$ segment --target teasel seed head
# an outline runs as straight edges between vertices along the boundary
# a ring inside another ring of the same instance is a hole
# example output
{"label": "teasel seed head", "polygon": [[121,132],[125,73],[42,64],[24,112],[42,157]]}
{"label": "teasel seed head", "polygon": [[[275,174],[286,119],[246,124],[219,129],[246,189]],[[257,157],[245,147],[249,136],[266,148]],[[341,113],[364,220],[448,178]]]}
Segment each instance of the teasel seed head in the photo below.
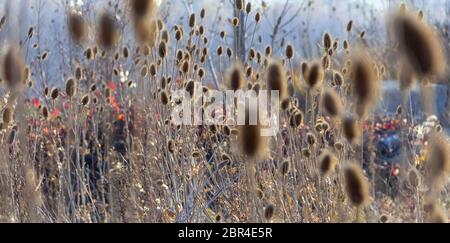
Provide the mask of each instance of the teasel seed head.
{"label": "teasel seed head", "polygon": [[290,126],[294,128],[298,128],[303,122],[303,117],[304,117],[302,112],[298,110],[296,110],[296,111],[292,113],[289,119]]}
{"label": "teasel seed head", "polygon": [[161,41],[159,46],[158,49],[158,53],[159,57],[164,59],[166,57],[167,53],[167,45],[165,41]]}
{"label": "teasel seed head", "polygon": [[9,89],[14,90],[20,86],[24,80],[24,74],[25,64],[19,47],[13,46],[9,46],[5,51],[2,62],[2,77],[6,84]]}
{"label": "teasel seed head", "polygon": [[55,87],[55,88],[52,89],[51,94],[50,96],[52,100],[56,100],[58,98],[59,94],[59,89]]}
{"label": "teasel seed head", "polygon": [[77,83],[75,79],[74,78],[70,78],[66,81],[65,88],[66,95],[70,97],[74,97],[76,95],[77,89]]}
{"label": "teasel seed head", "polygon": [[275,209],[273,205],[271,204],[267,206],[266,206],[264,210],[264,216],[267,221],[270,221],[274,214]]}
{"label": "teasel seed head", "polygon": [[78,44],[81,44],[85,40],[88,33],[88,28],[87,24],[82,15],[81,15],[77,13],[73,12],[69,14],[68,19],[68,26],[69,32],[73,41]]}
{"label": "teasel seed head", "polygon": [[324,71],[321,64],[320,64],[316,62],[306,68],[306,75],[305,80],[307,85],[310,90],[313,90],[317,88],[322,84],[324,76]]}
{"label": "teasel seed head", "polygon": [[228,77],[227,79],[228,87],[234,91],[236,91],[240,89],[242,89],[245,84],[244,74],[243,74],[239,64],[235,64],[229,71]]}
{"label": "teasel seed head", "polygon": [[288,44],[286,48],[286,56],[288,59],[292,59],[293,58],[295,54],[295,50],[293,46],[290,44]]}
{"label": "teasel seed head", "polygon": [[323,109],[327,115],[333,118],[334,118],[340,115],[343,109],[343,105],[341,99],[333,89],[328,88],[322,93],[321,102]]}
{"label": "teasel seed head", "polygon": [[311,133],[307,133],[306,136],[306,142],[307,142],[309,146],[313,146],[315,145],[317,141],[315,135]]}
{"label": "teasel seed head", "polygon": [[261,19],[261,15],[258,11],[255,15],[255,22],[258,23],[259,23]]}
{"label": "teasel seed head", "polygon": [[439,77],[444,74],[446,61],[445,58],[442,44],[434,30],[424,22],[419,20],[412,14],[408,12],[395,15],[392,21],[393,30],[397,40],[399,43],[399,50],[418,77],[423,78]]}
{"label": "teasel seed head", "polygon": [[353,27],[353,22],[351,19],[348,23],[346,28],[347,32],[351,32]]}
{"label": "teasel seed head", "polygon": [[279,169],[279,171],[282,176],[283,176],[287,175],[290,169],[290,165],[289,160],[285,160],[280,164]]}
{"label": "teasel seed head", "polygon": [[80,102],[82,106],[86,106],[89,105],[90,101],[90,96],[88,94],[84,95],[81,99]]}
{"label": "teasel seed head", "polygon": [[131,0],[131,4],[130,5],[132,14],[135,19],[139,19],[147,17],[153,13],[156,7],[156,4],[154,0]]}
{"label": "teasel seed head", "polygon": [[326,51],[327,51],[331,48],[332,44],[332,39],[331,35],[327,32],[326,32],[323,37],[323,45]]}
{"label": "teasel seed head", "polygon": [[119,35],[117,28],[118,28],[116,19],[115,19],[114,15],[105,12],[101,16],[99,20],[97,28],[98,36],[98,40],[99,44],[103,46],[104,48],[109,49],[116,45]]}
{"label": "teasel seed head", "polygon": [[194,28],[194,27],[196,23],[196,18],[194,13],[190,15],[189,20],[189,26],[191,29]]}
{"label": "teasel seed head", "polygon": [[436,133],[438,134],[434,134],[429,143],[429,154],[428,159],[426,163],[426,167],[428,174],[428,182],[433,186],[439,186],[440,182],[446,181],[450,173],[450,144],[447,137],[440,133]]}
{"label": "teasel seed head", "polygon": [[360,117],[364,117],[369,109],[370,110],[378,96],[380,82],[378,81],[377,76],[372,66],[373,61],[371,59],[368,55],[363,53],[360,53],[355,55],[352,59],[352,72],[352,86],[353,94],[356,99],[357,105],[357,112]]}
{"label": "teasel seed head", "polygon": [[267,69],[267,87],[268,91],[279,91],[279,96],[281,101],[287,97],[287,81],[285,69],[281,63],[277,61],[272,61],[274,62],[271,62]]}
{"label": "teasel seed head", "polygon": [[246,11],[247,15],[250,14],[251,10],[252,12],[252,7],[251,2],[247,2],[246,7]]}
{"label": "teasel seed head", "polygon": [[356,118],[352,115],[348,115],[348,114],[343,117],[341,122],[342,124],[342,129],[344,137],[345,137],[350,144],[359,144],[360,140],[361,129]]}
{"label": "teasel seed head", "polygon": [[12,123],[13,119],[13,111],[11,107],[7,106],[6,106],[3,111],[2,117],[3,119],[3,124],[9,125],[8,124]]}
{"label": "teasel seed head", "polygon": [[169,102],[169,97],[166,91],[162,91],[160,95],[161,101],[161,102],[163,105],[167,105]]}
{"label": "teasel seed head", "polygon": [[368,188],[368,183],[366,178],[361,167],[355,164],[356,163],[351,163],[351,165],[347,166],[344,171],[345,187],[346,192],[349,199],[353,205],[358,206],[364,206],[368,203],[369,199]]}
{"label": "teasel seed head", "polygon": [[266,148],[266,138],[262,136],[262,127],[257,121],[257,125],[251,124],[251,120],[250,118],[251,114],[254,114],[254,108],[247,108],[245,115],[245,125],[239,125],[239,141],[240,147],[244,155],[250,158],[257,158],[263,156]]}
{"label": "teasel seed head", "polygon": [[319,171],[323,176],[327,176],[331,175],[334,171],[338,161],[337,162],[337,157],[331,152],[327,150],[326,150],[322,152],[319,158]]}

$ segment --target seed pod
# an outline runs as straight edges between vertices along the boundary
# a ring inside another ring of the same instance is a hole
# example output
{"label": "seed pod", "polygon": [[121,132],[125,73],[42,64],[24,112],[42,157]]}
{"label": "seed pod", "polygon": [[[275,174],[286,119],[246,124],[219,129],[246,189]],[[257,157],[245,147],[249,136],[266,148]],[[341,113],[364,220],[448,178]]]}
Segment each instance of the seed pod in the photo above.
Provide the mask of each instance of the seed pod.
{"label": "seed pod", "polygon": [[103,13],[105,14],[102,14],[99,20],[97,33],[98,31],[98,40],[99,44],[103,46],[104,48],[109,49],[113,47],[116,43],[118,39],[119,35],[118,31],[117,30],[117,24],[116,20],[114,16],[107,13]]}
{"label": "seed pod", "polygon": [[330,34],[329,33],[325,33],[323,37],[323,45],[325,49],[325,50],[329,50],[331,48],[332,44],[332,39]]}
{"label": "seed pod", "polygon": [[284,160],[280,165],[279,170],[281,175],[287,175],[288,171],[289,173],[290,165],[289,160]]}
{"label": "seed pod", "polygon": [[286,99],[287,95],[287,87],[286,74],[283,65],[279,62],[271,62],[267,70],[267,89],[270,91],[278,91],[279,93],[280,100]]}
{"label": "seed pod", "polygon": [[330,151],[326,150],[320,155],[319,160],[319,169],[320,173],[324,176],[328,176],[333,173],[337,164],[337,158]]}
{"label": "seed pod", "polygon": [[438,77],[443,75],[445,68],[445,58],[442,44],[434,30],[424,22],[419,20],[413,15],[408,12],[394,16],[392,23],[394,33],[399,43],[399,50],[413,70],[420,78]]}
{"label": "seed pod", "polygon": [[74,78],[69,78],[66,82],[65,88],[66,94],[66,95],[70,97],[74,97],[76,95],[77,89],[77,83]]}
{"label": "seed pod", "polygon": [[68,26],[69,32],[73,41],[78,44],[81,44],[85,39],[87,35],[87,32],[88,28],[86,23],[84,19],[80,14],[73,12],[69,14],[68,19]]}
{"label": "seed pod", "polygon": [[24,79],[24,70],[25,66],[23,58],[19,48],[14,46],[9,46],[6,51],[3,57],[2,64],[2,77],[6,84],[9,89],[16,89],[21,84]]}
{"label": "seed pod", "polygon": [[169,99],[168,94],[164,91],[162,91],[160,95],[161,101],[161,102],[163,105],[167,105],[169,103]]}
{"label": "seed pod", "polygon": [[85,94],[82,98],[80,103],[82,104],[80,105],[87,106],[90,102],[90,98],[88,94],[86,96]]}
{"label": "seed pod", "polygon": [[344,171],[345,185],[346,192],[348,197],[352,204],[356,206],[360,206],[365,205],[368,201],[369,196],[368,191],[368,184],[363,172],[360,167],[353,163],[347,167]]}
{"label": "seed pod", "polygon": [[196,22],[195,15],[196,14],[191,14],[189,20],[189,26],[191,29],[194,28]]}
{"label": "seed pod", "polygon": [[55,87],[55,88],[52,89],[51,94],[50,96],[52,100],[56,100],[58,98],[59,94],[59,89]]}
{"label": "seed pod", "polygon": [[325,113],[331,117],[336,117],[340,115],[343,109],[343,105],[341,100],[333,89],[326,89],[323,93],[321,99],[321,104]]}
{"label": "seed pod", "polygon": [[290,44],[288,44],[286,48],[286,56],[288,59],[292,59],[294,57],[295,51],[294,47]]}
{"label": "seed pod", "polygon": [[269,205],[265,208],[264,212],[264,216],[267,221],[271,221],[269,220],[273,217],[274,211],[275,210],[273,205]]}
{"label": "seed pod", "polygon": [[303,122],[303,114],[299,111],[295,111],[290,117],[289,122],[292,128],[298,128]]}
{"label": "seed pod", "polygon": [[324,76],[324,72],[322,67],[323,66],[316,62],[310,67],[307,68],[306,73],[307,74],[305,78],[305,80],[307,84],[309,89],[313,90],[317,88],[322,84]]}
{"label": "seed pod", "polygon": [[347,32],[351,32],[353,27],[353,22],[351,19],[348,23],[346,28]]}
{"label": "seed pod", "polygon": [[361,131],[357,121],[354,117],[350,115],[347,115],[343,117],[342,122],[342,128],[344,136],[350,144],[358,144]]}
{"label": "seed pod", "polygon": [[3,111],[2,118],[3,116],[3,123],[6,124],[10,124],[13,120],[13,112],[11,108],[9,107],[5,107]]}

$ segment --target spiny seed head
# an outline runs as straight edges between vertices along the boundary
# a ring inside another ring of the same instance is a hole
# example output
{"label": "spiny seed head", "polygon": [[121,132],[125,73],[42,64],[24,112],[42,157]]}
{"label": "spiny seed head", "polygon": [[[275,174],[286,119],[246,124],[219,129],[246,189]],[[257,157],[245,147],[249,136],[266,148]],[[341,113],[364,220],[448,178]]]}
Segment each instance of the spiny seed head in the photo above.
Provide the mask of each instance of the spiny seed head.
{"label": "spiny seed head", "polygon": [[98,36],[98,40],[99,44],[103,46],[104,48],[109,49],[113,47],[116,43],[118,39],[119,35],[117,28],[118,28],[117,24],[116,19],[113,15],[105,12],[101,16],[99,20],[97,28]]}
{"label": "spiny seed head", "polygon": [[331,152],[327,150],[323,151],[319,158],[319,169],[320,173],[324,176],[327,176],[333,173],[338,162],[336,156]]}
{"label": "spiny seed head", "polygon": [[303,148],[302,151],[302,155],[307,158],[310,158],[311,156],[311,150],[307,148]]}
{"label": "spiny seed head", "polygon": [[76,95],[77,89],[77,83],[75,79],[73,78],[69,78],[66,82],[65,87],[65,91],[68,97],[74,97]]}
{"label": "spiny seed head", "polygon": [[202,19],[206,17],[205,16],[206,12],[204,8],[202,8],[200,12],[200,16]]}
{"label": "spiny seed head", "polygon": [[73,41],[78,44],[81,44],[85,39],[87,35],[88,29],[87,24],[83,17],[80,14],[73,12],[69,14],[68,19],[68,26],[69,32]]}
{"label": "spiny seed head", "polygon": [[275,210],[274,206],[270,204],[271,205],[266,206],[266,208],[264,210],[264,216],[267,221],[271,221],[270,220],[273,216]]}
{"label": "spiny seed head", "polygon": [[339,87],[343,85],[344,83],[344,78],[342,74],[338,72],[334,71],[336,72],[333,72],[333,80],[335,85]]}
{"label": "spiny seed head", "polygon": [[90,98],[88,94],[84,95],[81,99],[80,103],[82,104],[80,105],[87,106],[90,102]]}
{"label": "spiny seed head", "polygon": [[331,63],[330,56],[328,55],[324,55],[321,59],[322,68],[325,70],[329,69],[331,65]]}
{"label": "spiny seed head", "polygon": [[298,110],[291,114],[289,121],[290,125],[294,128],[298,128],[303,122],[303,113],[300,111]]}
{"label": "spiny seed head", "polygon": [[258,23],[259,23],[261,19],[261,15],[258,11],[255,15],[255,22]]}
{"label": "spiny seed head", "polygon": [[49,114],[48,108],[45,106],[43,106],[41,112],[42,112],[42,116],[46,119],[48,118]]}
{"label": "spiny seed head", "polygon": [[131,7],[131,11],[133,15],[133,17],[137,19],[146,17],[153,12],[156,6],[155,0],[131,0],[130,7]]}
{"label": "spiny seed head", "polygon": [[161,40],[165,42],[166,44],[169,43],[169,38],[170,40],[169,33],[167,30],[163,30],[161,36]]}
{"label": "spiny seed head", "polygon": [[306,138],[306,142],[307,142],[309,146],[314,146],[316,142],[316,138],[314,134],[310,133],[307,133]]}
{"label": "spiny seed head", "polygon": [[167,105],[169,102],[169,97],[166,91],[162,91],[160,95],[161,101],[161,102],[163,105]]}
{"label": "spiny seed head", "polygon": [[251,10],[252,12],[252,7],[251,2],[248,2],[246,5],[246,13],[249,14],[250,14]]}
{"label": "spiny seed head", "polygon": [[346,28],[347,32],[351,32],[353,27],[353,22],[351,19],[348,23]]}
{"label": "spiny seed head", "polygon": [[196,21],[195,15],[194,13],[190,15],[189,22],[189,26],[191,29],[194,28]]}
{"label": "spiny seed head", "polygon": [[261,133],[262,127],[260,124],[252,124],[252,120],[249,118],[253,114],[257,114],[253,108],[247,108],[245,116],[245,125],[240,125],[239,127],[240,143],[240,147],[244,155],[245,155],[251,158],[255,158],[263,155],[265,149],[266,142],[264,136],[263,138]]}
{"label": "spiny seed head", "polygon": [[158,49],[158,53],[159,57],[164,59],[166,57],[167,53],[167,45],[165,41],[161,41],[159,46]]}
{"label": "spiny seed head", "polygon": [[364,117],[366,112],[370,109],[374,102],[377,97],[379,90],[379,82],[376,74],[371,64],[374,63],[369,56],[363,53],[355,55],[352,59],[352,72],[352,86],[353,94],[357,101],[357,109],[359,117]]}
{"label": "spiny seed head", "polygon": [[12,109],[8,106],[4,108],[2,116],[3,118],[3,123],[6,124],[10,124],[13,120],[13,113]]}
{"label": "spiny seed head", "polygon": [[294,57],[295,51],[294,47],[290,44],[288,44],[286,48],[286,56],[288,59],[292,59]]}
{"label": "spiny seed head", "polygon": [[274,62],[271,62],[267,69],[267,89],[270,91],[279,91],[279,96],[282,100],[287,97],[287,81],[285,69],[281,63],[277,61],[272,61]]}
{"label": "spiny seed head", "polygon": [[21,84],[24,79],[24,70],[25,66],[23,58],[21,52],[19,48],[15,46],[9,46],[5,51],[2,62],[2,78],[5,82],[8,88],[12,89],[16,89]]}
{"label": "spiny seed head", "polygon": [[333,89],[326,89],[323,93],[322,95],[321,104],[323,108],[327,115],[331,117],[336,117],[340,115],[343,109],[343,105],[341,100],[337,94]]}
{"label": "spiny seed head", "polygon": [[288,175],[286,174],[288,173],[290,169],[290,165],[289,160],[285,160],[280,164],[279,168],[280,174],[284,176],[284,175]]}
{"label": "spiny seed head", "polygon": [[332,45],[332,38],[330,34],[326,32],[323,37],[323,45],[325,49],[326,50],[330,49]]}
{"label": "spiny seed head", "polygon": [[272,53],[272,47],[271,46],[267,46],[265,50],[265,53],[266,57],[270,57]]}
{"label": "spiny seed head", "polygon": [[444,50],[442,44],[434,30],[423,21],[418,20],[413,14],[407,12],[403,14],[398,14],[394,16],[392,23],[394,33],[399,43],[400,52],[405,58],[405,59],[417,75],[422,78],[437,77],[442,76],[445,70],[445,61]]}
{"label": "spiny seed head", "polygon": [[317,62],[314,62],[310,67],[306,68],[306,75],[305,79],[306,83],[307,84],[309,89],[313,90],[317,88],[322,84],[324,76],[324,71],[322,65]]}
{"label": "spiny seed head", "polygon": [[242,0],[235,0],[235,6],[237,10],[242,11],[244,7],[244,1]]}
{"label": "spiny seed head", "polygon": [[238,27],[240,23],[239,19],[236,17],[235,16],[232,20],[232,24],[234,27]]}
{"label": "spiny seed head", "polygon": [[244,78],[240,65],[234,65],[230,70],[228,76],[228,86],[234,91],[241,89],[244,85]]}
{"label": "spiny seed head", "polygon": [[76,69],[75,70],[75,78],[79,81],[83,79],[83,70],[81,66],[77,65]]}
{"label": "spiny seed head", "polygon": [[59,89],[55,87],[55,88],[52,89],[51,94],[50,96],[52,100],[56,100],[58,98],[59,94]]}
{"label": "spiny seed head", "polygon": [[176,145],[174,141],[173,140],[169,140],[167,143],[167,147],[169,152],[173,154],[174,152],[175,154],[176,149]]}
{"label": "spiny seed head", "polygon": [[450,145],[448,139],[445,135],[440,134],[436,134],[431,138],[429,149],[430,147],[429,156],[426,165],[427,170],[429,174],[429,181],[434,184],[439,182],[447,177],[450,173]]}
{"label": "spiny seed head", "polygon": [[354,206],[362,206],[368,203],[369,196],[368,191],[368,185],[366,177],[364,175],[363,171],[360,166],[356,165],[357,164],[353,163],[346,167],[344,171],[345,187],[348,198]]}
{"label": "spiny seed head", "polygon": [[345,115],[342,119],[342,128],[344,136],[350,144],[357,144],[359,140],[360,132],[361,134],[360,128],[357,121],[355,117],[351,115]]}

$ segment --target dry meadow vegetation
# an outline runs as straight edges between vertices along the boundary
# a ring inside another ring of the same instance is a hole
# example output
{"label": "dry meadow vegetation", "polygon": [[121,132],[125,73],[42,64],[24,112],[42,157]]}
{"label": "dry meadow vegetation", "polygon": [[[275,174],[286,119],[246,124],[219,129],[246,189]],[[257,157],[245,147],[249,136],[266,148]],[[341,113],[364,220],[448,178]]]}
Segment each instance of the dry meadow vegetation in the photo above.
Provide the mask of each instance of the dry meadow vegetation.
{"label": "dry meadow vegetation", "polygon": [[[51,46],[41,44],[42,33],[39,20],[30,27],[14,23],[9,4],[3,2],[0,26],[1,53],[0,194],[0,222],[337,222],[448,222],[449,203],[450,144],[445,127],[433,118],[433,86],[448,82],[446,34],[429,21],[424,12],[406,4],[397,4],[388,11],[386,48],[380,48],[380,41],[368,41],[377,34],[365,29],[355,20],[324,33],[319,43],[306,43],[300,38],[280,41],[284,25],[289,23],[290,15],[270,16],[270,4],[258,1],[210,1],[230,10],[225,24],[210,25],[206,19],[217,14],[201,8],[194,8],[191,1],[184,1],[186,11],[176,24],[167,22],[159,0],[112,0],[99,7],[81,7],[60,0],[66,28],[56,34],[69,36],[66,42]],[[202,84],[202,90],[276,90],[280,92],[279,132],[273,137],[260,137],[262,125],[208,125],[192,126],[176,125],[171,117],[173,106],[196,101],[173,99],[172,92],[183,89],[193,94],[196,81]],[[402,102],[395,112],[380,122],[375,111],[384,98],[382,94],[383,80],[397,80]],[[396,164],[383,163],[379,157],[393,149],[378,146],[379,134],[397,134],[400,144]],[[417,116],[409,104],[411,90],[419,87],[424,107]],[[37,5],[28,11],[46,11],[42,0],[36,0]],[[260,28],[271,23],[272,33],[261,33]],[[333,32],[345,33],[346,39],[333,38]],[[313,0],[300,7],[305,11],[313,6]],[[21,3],[19,10],[30,8],[27,4]],[[301,1],[293,1],[290,6],[296,7]],[[54,60],[55,53],[60,53],[62,58]],[[299,56],[309,49],[313,54]],[[50,82],[51,77],[57,77],[58,82]],[[303,35],[310,33],[306,27]]]}

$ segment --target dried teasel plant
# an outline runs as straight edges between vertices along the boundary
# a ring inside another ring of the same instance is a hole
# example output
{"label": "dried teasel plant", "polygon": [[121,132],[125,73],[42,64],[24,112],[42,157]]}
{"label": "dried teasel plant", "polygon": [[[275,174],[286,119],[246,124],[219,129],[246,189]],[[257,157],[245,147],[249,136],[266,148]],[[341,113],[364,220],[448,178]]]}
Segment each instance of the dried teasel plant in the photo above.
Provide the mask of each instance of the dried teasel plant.
{"label": "dried teasel plant", "polygon": [[406,10],[393,15],[391,22],[391,28],[399,44],[399,49],[405,60],[418,77],[423,78],[434,78],[431,80],[438,81],[437,77],[444,75],[446,59],[445,58],[442,44],[434,30],[423,21],[419,20],[415,15]]}

